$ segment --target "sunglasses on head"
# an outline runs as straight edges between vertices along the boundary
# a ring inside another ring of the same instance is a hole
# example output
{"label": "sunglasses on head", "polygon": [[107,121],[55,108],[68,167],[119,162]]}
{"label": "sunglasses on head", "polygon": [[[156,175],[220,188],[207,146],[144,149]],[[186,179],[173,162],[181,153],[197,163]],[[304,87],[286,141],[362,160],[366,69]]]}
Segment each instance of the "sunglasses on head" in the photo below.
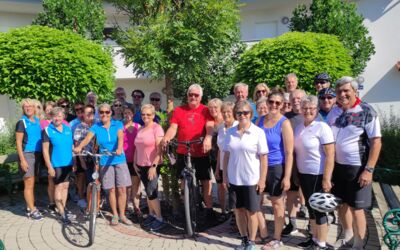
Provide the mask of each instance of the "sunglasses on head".
{"label": "sunglasses on head", "polygon": [[246,116],[250,114],[252,112],[248,111],[237,111],[236,114],[238,116],[245,115]]}
{"label": "sunglasses on head", "polygon": [[150,98],[150,101],[160,101],[160,98]]}
{"label": "sunglasses on head", "polygon": [[188,96],[190,97],[194,97],[198,98],[200,95],[201,94],[193,93],[189,93]]}
{"label": "sunglasses on head", "polygon": [[266,92],[266,90],[259,90],[255,92],[258,94],[262,93],[265,94]]}
{"label": "sunglasses on head", "polygon": [[106,111],[99,111],[99,115],[100,113],[101,115],[106,114],[108,115],[112,112],[108,110]]}
{"label": "sunglasses on head", "polygon": [[280,106],[282,102],[270,100],[268,101],[269,105],[274,105],[275,103],[276,106]]}
{"label": "sunglasses on head", "polygon": [[325,100],[326,99],[330,100],[334,98],[331,96],[322,96],[318,98],[321,100]]}

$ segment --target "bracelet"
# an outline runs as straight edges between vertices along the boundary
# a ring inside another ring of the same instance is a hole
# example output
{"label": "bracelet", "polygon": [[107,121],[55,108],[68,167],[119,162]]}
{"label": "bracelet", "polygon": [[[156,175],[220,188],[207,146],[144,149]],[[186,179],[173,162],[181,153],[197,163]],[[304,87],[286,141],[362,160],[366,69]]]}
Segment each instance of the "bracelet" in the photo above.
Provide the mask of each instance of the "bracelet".
{"label": "bracelet", "polygon": [[364,170],[370,173],[373,173],[374,171],[374,167],[365,166],[365,169]]}

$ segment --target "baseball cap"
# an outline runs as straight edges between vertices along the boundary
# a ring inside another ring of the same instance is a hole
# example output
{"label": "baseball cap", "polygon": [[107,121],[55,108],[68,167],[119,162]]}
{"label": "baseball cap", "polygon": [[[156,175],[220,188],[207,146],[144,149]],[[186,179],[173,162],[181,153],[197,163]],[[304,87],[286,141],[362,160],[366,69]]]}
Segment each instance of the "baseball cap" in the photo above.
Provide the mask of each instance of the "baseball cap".
{"label": "baseball cap", "polygon": [[335,91],[331,88],[325,88],[321,89],[318,93],[318,98],[328,95],[334,97],[336,97],[336,95]]}
{"label": "baseball cap", "polygon": [[314,79],[314,83],[317,83],[322,81],[327,82],[329,82],[331,80],[329,74],[324,72],[323,73],[317,74]]}

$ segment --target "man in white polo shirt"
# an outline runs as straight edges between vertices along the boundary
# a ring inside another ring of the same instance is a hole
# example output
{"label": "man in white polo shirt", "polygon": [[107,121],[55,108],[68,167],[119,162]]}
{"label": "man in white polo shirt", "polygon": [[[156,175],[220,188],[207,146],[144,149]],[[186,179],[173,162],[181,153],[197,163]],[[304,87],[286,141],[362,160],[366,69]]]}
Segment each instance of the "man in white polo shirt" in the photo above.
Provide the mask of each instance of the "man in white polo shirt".
{"label": "man in white polo shirt", "polygon": [[332,180],[334,185],[332,189],[332,193],[341,198],[344,203],[339,209],[339,217],[343,227],[344,235],[334,246],[338,247],[349,244],[350,239],[354,236],[353,249],[363,249],[363,243],[366,233],[366,221],[364,209],[371,206],[372,190],[371,182],[374,168],[378,159],[381,148],[381,135],[379,119],[375,110],[368,104],[360,100],[357,96],[358,83],[351,77],[345,77],[339,79],[336,84],[336,91],[338,106],[333,108],[327,118],[327,123],[331,126],[335,139],[335,165]]}

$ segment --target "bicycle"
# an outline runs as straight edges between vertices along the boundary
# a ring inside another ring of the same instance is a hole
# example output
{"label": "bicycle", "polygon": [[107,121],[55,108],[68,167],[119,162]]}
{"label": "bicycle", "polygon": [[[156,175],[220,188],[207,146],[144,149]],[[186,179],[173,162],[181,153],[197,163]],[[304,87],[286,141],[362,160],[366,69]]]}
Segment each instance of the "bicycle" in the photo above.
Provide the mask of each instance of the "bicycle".
{"label": "bicycle", "polygon": [[181,173],[183,177],[184,181],[184,205],[185,209],[186,231],[188,236],[191,237],[193,236],[196,229],[197,217],[197,213],[196,208],[200,205],[197,201],[197,197],[200,194],[198,185],[196,179],[195,170],[192,166],[190,149],[192,144],[198,144],[203,142],[203,137],[195,140],[189,141],[181,141],[173,140],[169,143],[174,146],[183,145],[186,147],[185,162],[185,166]]}
{"label": "bicycle", "polygon": [[93,158],[95,164],[95,168],[93,174],[92,172],[92,177],[93,181],[88,184],[88,190],[90,199],[88,203],[89,211],[89,246],[91,246],[94,242],[95,235],[96,219],[99,211],[104,220],[105,219],[99,208],[99,196],[101,185],[99,181],[98,182],[99,176],[99,160],[101,156],[112,156],[113,154],[107,151],[100,154],[93,153],[84,150],[80,153],[75,156],[89,156]]}

